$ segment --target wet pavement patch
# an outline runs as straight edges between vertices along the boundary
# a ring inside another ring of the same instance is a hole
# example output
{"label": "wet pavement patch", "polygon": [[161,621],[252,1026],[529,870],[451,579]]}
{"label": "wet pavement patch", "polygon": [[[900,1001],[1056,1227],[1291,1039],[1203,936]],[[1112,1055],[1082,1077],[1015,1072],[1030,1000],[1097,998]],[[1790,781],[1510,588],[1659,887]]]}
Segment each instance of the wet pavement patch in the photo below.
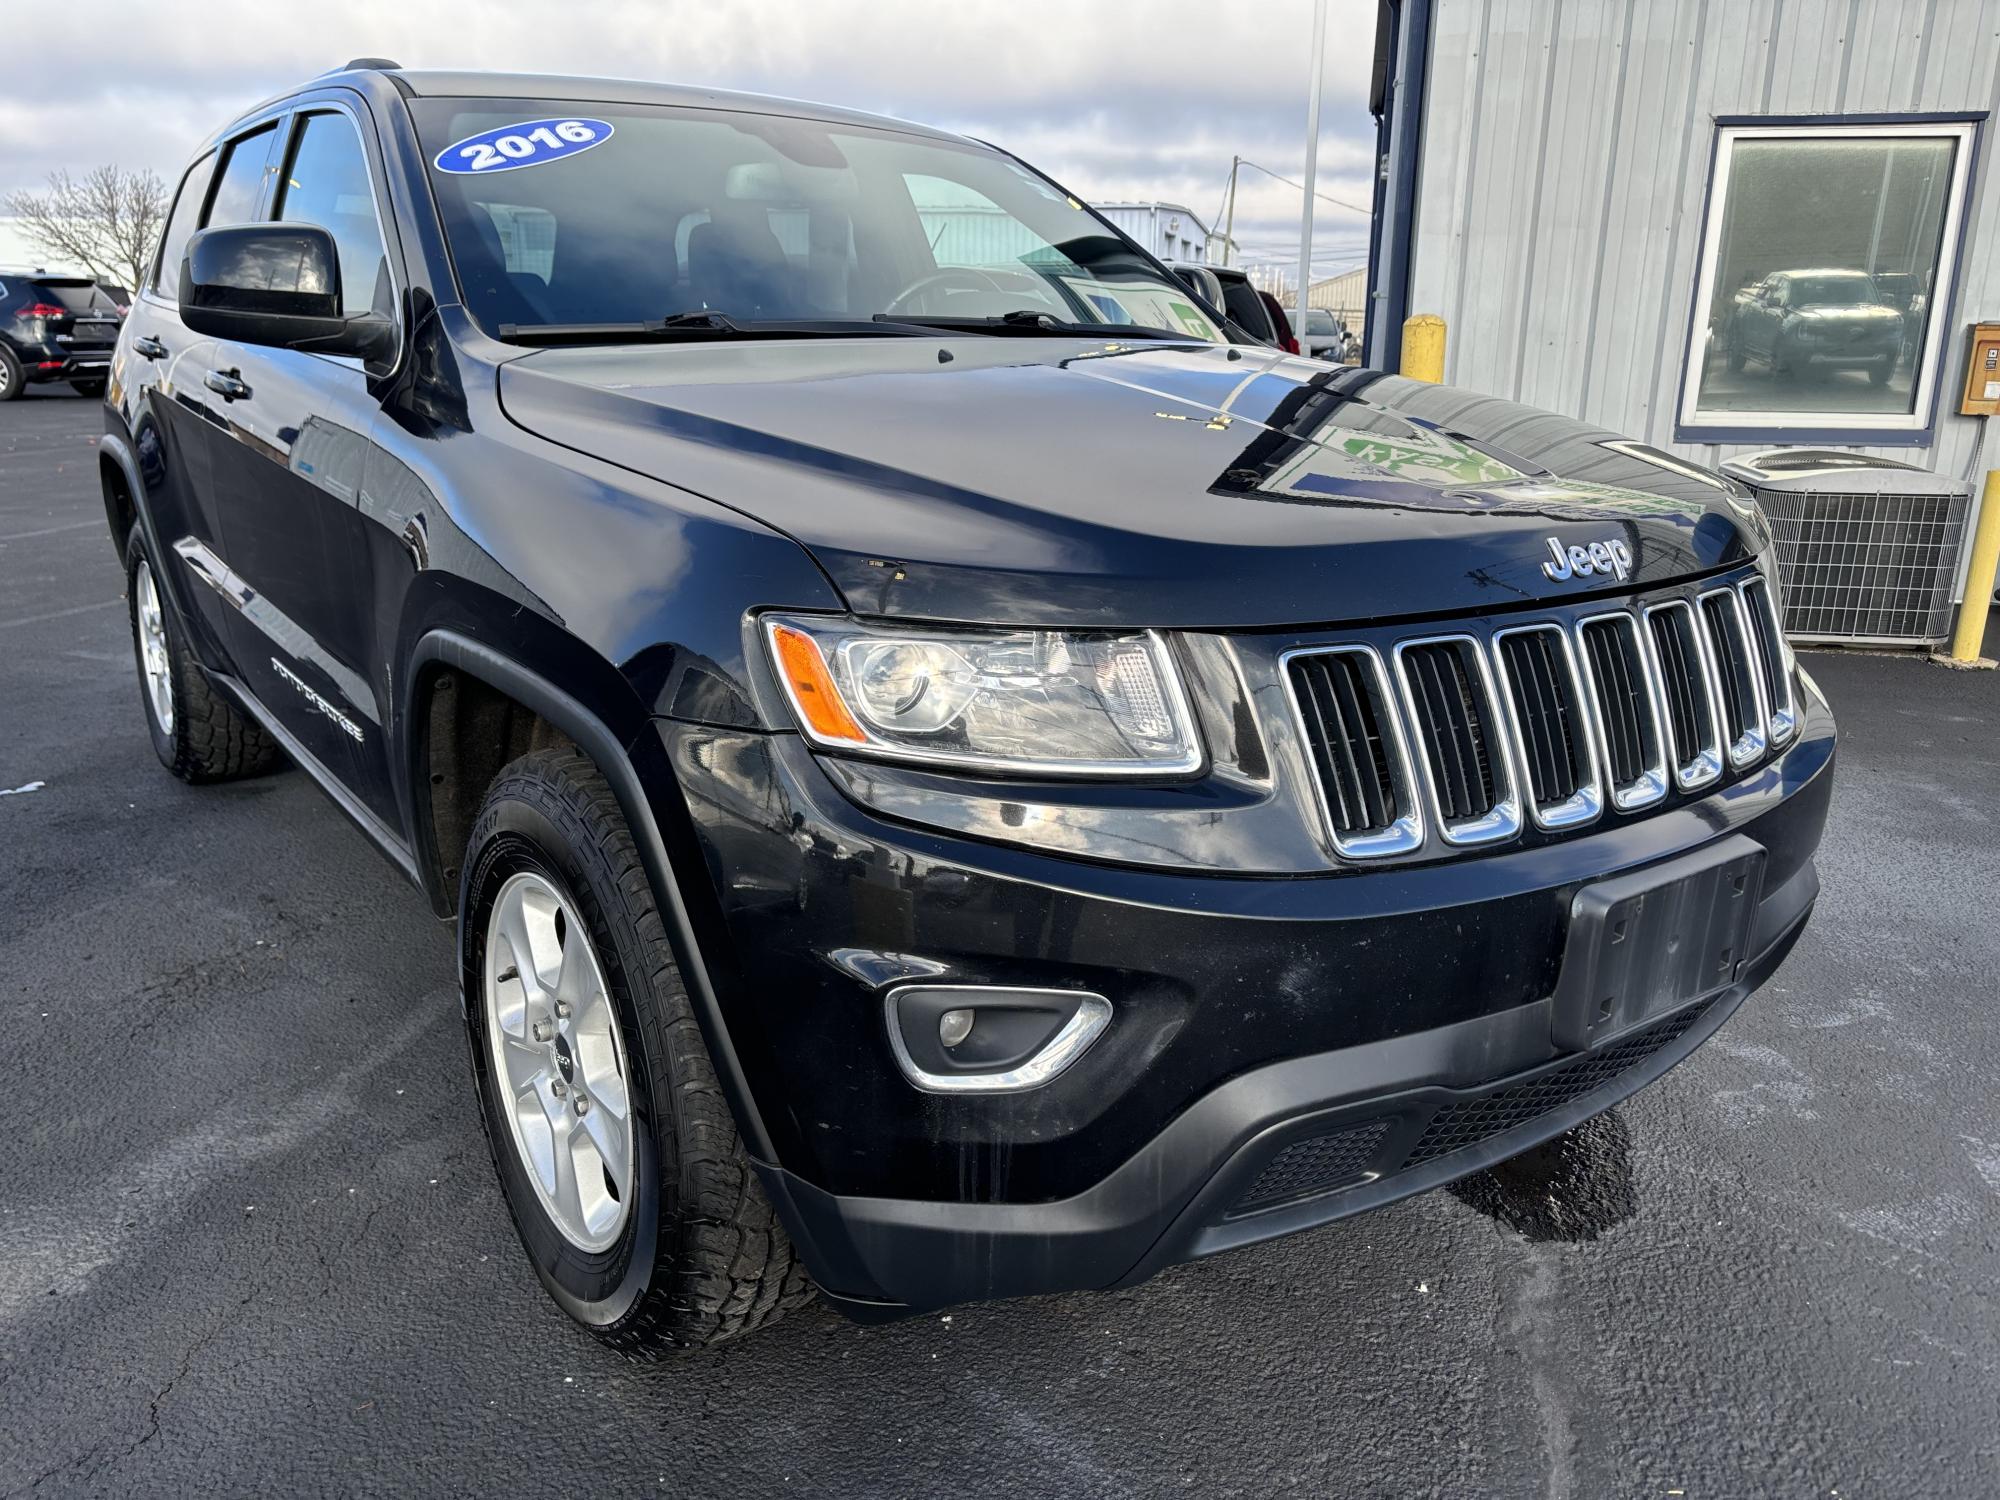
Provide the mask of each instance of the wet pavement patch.
{"label": "wet pavement patch", "polygon": [[1501,1164],[1448,1187],[1453,1196],[1534,1242],[1588,1242],[1632,1217],[1637,1208],[1631,1138],[1621,1112],[1613,1110]]}

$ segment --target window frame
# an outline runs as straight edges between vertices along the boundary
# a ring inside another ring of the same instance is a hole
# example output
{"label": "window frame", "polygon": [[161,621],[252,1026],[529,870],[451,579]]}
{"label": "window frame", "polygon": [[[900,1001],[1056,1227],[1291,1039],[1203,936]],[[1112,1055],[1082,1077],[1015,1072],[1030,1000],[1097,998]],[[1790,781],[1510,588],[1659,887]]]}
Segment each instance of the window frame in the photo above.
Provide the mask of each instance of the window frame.
{"label": "window frame", "polygon": [[[179,194],[186,191],[188,176],[207,158],[215,159],[191,235],[208,227],[208,218],[221,173],[228,167],[229,155],[239,143],[270,128],[273,144],[284,138],[283,123],[290,111],[290,105],[280,105],[236,124],[211,139],[190,160],[168,214],[168,225],[179,202]],[[146,286],[135,291],[135,301],[141,297],[178,313],[178,298],[169,298],[158,290],[159,273],[165,248],[165,231],[163,227]],[[268,145],[256,210],[257,217],[246,222],[260,222],[271,201],[273,169]]]}
{"label": "window frame", "polygon": [[[215,160],[194,232],[206,229],[220,171],[227,166],[227,153],[246,138],[271,129],[258,203],[251,223],[275,223],[273,216],[280,201],[277,178],[289,164],[297,133],[308,115],[332,112],[345,115],[359,140],[391,281],[396,342],[393,356],[378,369],[352,357],[298,351],[343,366],[366,370],[371,379],[397,371],[410,341],[404,313],[410,282],[403,263],[400,227],[390,212],[391,200],[387,190],[387,160],[371,116],[365,116],[345,91],[317,90],[282,99],[216,133],[192,158],[183,174],[181,190],[185,190],[187,175],[207,157]],[[135,302],[142,297],[177,313],[179,304],[156,291],[159,258],[164,248],[164,230],[146,286],[135,291]]]}
{"label": "window frame", "polygon": [[[1947,336],[1956,307],[1985,112],[1937,114],[1852,114],[1716,117],[1687,330],[1675,410],[1674,439],[1691,443],[1780,442],[1865,443],[1878,446],[1929,446],[1934,439]],[[1714,282],[1736,141],[1780,138],[1951,138],[1957,141],[1924,336],[1913,367],[1916,376],[1910,413],[1703,409],[1698,405],[1708,351],[1708,332],[1716,295]]]}

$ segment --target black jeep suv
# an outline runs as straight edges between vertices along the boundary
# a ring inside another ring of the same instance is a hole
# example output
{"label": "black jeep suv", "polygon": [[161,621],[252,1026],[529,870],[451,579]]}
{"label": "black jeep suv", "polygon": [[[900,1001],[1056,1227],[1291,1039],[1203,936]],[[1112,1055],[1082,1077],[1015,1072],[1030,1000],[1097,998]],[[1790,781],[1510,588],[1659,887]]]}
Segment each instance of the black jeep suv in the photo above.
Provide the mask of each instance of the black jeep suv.
{"label": "black jeep suv", "polygon": [[1070,193],[1000,150],[901,122],[695,88],[428,72],[363,60],[242,115],[195,156],[113,363],[102,490],[127,569],[145,715],[159,759],[192,782],[300,764],[456,930],[478,1107],[528,1258],[566,1310],[615,1345],[711,1342],[767,1320],[810,1287],[860,1318],[973,1299],[1130,1284],[1170,1263],[1343,1217],[1485,1167],[1614,1104],[1688,1056],[1774,971],[1809,917],[1835,743],[1831,715],[1784,643],[1766,523],[1730,481],[1604,431],[1486,397],[1227,342],[1209,308]]}
{"label": "black jeep suv", "polygon": [[0,402],[18,398],[28,384],[67,382],[80,394],[93,397],[102,393],[124,310],[98,283],[86,277],[0,271]]}

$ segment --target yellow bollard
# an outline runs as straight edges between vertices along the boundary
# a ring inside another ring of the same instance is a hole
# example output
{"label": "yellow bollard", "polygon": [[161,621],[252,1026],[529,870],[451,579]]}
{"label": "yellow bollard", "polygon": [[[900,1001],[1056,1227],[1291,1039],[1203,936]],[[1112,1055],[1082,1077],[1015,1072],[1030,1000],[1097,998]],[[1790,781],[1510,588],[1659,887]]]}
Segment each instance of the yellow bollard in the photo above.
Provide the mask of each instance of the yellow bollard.
{"label": "yellow bollard", "polygon": [[1446,326],[1443,319],[1433,314],[1417,314],[1408,318],[1403,326],[1400,360],[1400,373],[1408,378],[1429,383],[1441,383],[1444,377]]}
{"label": "yellow bollard", "polygon": [[1995,585],[1996,567],[2000,565],[2000,470],[1987,471],[1960,615],[1951,651],[1953,661],[1972,662],[1979,659]]}

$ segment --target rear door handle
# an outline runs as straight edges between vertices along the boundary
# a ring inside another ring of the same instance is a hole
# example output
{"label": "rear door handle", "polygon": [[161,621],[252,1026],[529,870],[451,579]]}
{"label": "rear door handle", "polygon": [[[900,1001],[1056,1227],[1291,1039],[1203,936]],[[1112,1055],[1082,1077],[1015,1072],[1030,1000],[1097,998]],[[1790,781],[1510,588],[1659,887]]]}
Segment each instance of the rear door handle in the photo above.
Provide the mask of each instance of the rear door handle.
{"label": "rear door handle", "polygon": [[204,375],[204,383],[207,388],[219,395],[226,401],[249,398],[252,393],[251,388],[238,378],[235,371],[224,372],[210,371]]}
{"label": "rear door handle", "polygon": [[166,357],[169,351],[165,345],[157,339],[150,336],[144,336],[135,340],[132,347],[140,355],[149,360],[156,360]]}

